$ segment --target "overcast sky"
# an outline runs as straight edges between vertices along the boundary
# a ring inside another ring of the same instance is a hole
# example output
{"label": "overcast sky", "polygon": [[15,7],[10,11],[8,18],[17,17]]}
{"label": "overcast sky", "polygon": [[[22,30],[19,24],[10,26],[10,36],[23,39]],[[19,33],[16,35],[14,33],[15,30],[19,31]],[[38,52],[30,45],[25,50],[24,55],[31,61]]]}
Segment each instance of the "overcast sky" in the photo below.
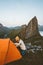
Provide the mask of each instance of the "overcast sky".
{"label": "overcast sky", "polygon": [[37,16],[38,22],[40,25],[43,25],[43,0],[0,0],[0,23],[1,23],[6,26],[8,27],[12,26],[10,27],[14,26],[12,27],[17,26],[24,24],[27,24],[31,18],[34,18],[32,17]]}

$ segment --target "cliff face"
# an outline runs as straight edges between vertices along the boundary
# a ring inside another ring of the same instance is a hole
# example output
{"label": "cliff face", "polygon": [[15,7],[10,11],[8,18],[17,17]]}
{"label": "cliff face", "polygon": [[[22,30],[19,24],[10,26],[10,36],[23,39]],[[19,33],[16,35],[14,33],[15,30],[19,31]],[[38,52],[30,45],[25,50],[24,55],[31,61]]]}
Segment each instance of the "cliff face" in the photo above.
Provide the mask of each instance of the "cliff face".
{"label": "cliff face", "polygon": [[31,19],[27,26],[23,27],[21,33],[19,34],[21,37],[22,38],[27,39],[34,36],[39,36],[40,35],[38,29],[38,21],[36,17],[35,15],[35,17]]}
{"label": "cliff face", "polygon": [[35,35],[39,35],[38,26],[38,21],[36,17],[36,16],[33,18],[32,18],[27,26],[26,31],[26,38],[27,38],[31,37]]}

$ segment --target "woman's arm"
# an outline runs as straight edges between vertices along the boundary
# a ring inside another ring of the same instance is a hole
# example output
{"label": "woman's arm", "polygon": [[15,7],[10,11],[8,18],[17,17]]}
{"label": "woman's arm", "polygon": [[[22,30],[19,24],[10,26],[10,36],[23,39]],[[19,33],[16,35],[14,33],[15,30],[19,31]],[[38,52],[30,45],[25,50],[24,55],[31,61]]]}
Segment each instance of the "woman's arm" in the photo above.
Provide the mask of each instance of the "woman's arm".
{"label": "woman's arm", "polygon": [[15,43],[15,44],[17,48],[20,44],[21,43]]}

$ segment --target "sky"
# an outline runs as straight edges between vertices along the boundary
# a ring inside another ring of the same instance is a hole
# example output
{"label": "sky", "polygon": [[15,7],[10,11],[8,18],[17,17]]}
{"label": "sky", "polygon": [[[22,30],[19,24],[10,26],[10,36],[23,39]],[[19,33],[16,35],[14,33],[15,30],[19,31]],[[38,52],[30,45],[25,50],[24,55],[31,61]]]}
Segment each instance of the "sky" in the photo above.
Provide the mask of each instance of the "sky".
{"label": "sky", "polygon": [[19,26],[24,24],[28,24],[32,17],[33,18],[35,15],[37,17],[39,25],[43,25],[43,0],[0,0],[0,23],[1,23],[5,26],[10,27]]}

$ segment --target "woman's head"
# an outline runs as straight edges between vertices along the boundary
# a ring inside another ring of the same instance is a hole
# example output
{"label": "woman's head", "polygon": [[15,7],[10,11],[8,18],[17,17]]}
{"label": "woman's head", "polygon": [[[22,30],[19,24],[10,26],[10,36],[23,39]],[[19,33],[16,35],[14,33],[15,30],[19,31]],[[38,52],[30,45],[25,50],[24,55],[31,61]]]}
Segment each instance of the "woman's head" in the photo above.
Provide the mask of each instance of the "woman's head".
{"label": "woman's head", "polygon": [[15,38],[16,42],[19,42],[20,39],[19,36],[16,36]]}

